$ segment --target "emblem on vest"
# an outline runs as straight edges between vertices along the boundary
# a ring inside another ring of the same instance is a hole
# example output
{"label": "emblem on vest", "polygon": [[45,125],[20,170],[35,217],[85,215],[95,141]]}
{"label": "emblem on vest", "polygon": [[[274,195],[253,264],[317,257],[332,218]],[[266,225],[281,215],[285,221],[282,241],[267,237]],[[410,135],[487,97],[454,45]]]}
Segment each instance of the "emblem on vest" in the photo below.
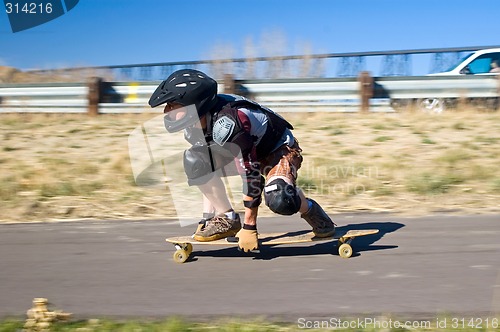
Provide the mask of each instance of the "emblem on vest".
{"label": "emblem on vest", "polygon": [[212,135],[214,142],[215,142],[221,146],[225,144],[233,132],[234,131],[235,123],[232,119],[226,116],[223,116],[223,117],[217,120],[214,125]]}

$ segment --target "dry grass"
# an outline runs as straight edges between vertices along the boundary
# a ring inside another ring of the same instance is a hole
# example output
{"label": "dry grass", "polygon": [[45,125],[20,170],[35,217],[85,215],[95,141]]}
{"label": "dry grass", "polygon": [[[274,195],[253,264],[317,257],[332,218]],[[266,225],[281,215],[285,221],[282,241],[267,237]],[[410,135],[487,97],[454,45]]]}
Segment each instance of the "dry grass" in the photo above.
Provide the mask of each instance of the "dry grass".
{"label": "dry grass", "polygon": [[[295,133],[304,151],[305,162],[299,173],[299,184],[312,196],[326,206],[329,213],[353,211],[385,211],[407,214],[416,214],[446,211],[457,213],[500,213],[500,113],[463,112],[429,115],[414,113],[388,114],[284,114],[296,127]],[[128,152],[128,137],[134,128],[154,115],[103,115],[93,119],[83,115],[0,115],[0,133],[2,140],[0,151],[0,221],[30,221],[93,218],[105,219],[174,217],[172,201],[164,187],[140,187],[134,184]],[[262,207],[263,213],[268,215],[267,208]]]}
{"label": "dry grass", "polygon": [[500,173],[499,151],[500,143],[500,115],[496,113],[462,112],[437,115],[413,113],[361,115],[314,114],[307,117],[307,124],[302,115],[290,115],[288,119],[297,124],[296,132],[304,150],[305,162],[300,175],[304,178],[300,184],[310,189],[310,195],[320,195],[319,200],[329,207],[329,211],[385,211],[409,214],[418,214],[438,212],[490,213],[499,211],[500,193],[498,189]]}

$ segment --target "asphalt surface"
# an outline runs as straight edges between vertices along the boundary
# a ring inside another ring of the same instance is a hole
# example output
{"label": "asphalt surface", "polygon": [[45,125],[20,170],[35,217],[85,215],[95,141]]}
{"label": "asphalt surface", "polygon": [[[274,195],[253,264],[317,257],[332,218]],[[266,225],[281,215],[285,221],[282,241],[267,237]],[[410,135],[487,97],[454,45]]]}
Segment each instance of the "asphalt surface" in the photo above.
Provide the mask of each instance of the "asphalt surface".
{"label": "asphalt surface", "polygon": [[[182,228],[176,222],[158,221],[97,221],[0,225],[0,317],[24,315],[34,297],[46,297],[57,308],[72,313],[77,317],[127,316],[142,317],[161,317],[176,315],[198,318],[218,316],[255,316],[276,317],[290,321],[311,317],[331,318],[357,314],[367,315],[385,313],[417,317],[434,316],[445,313],[470,317],[488,316],[500,312],[500,216],[433,216],[417,218],[403,218],[386,215],[344,215],[334,218],[341,229],[381,229],[379,234],[355,239],[352,244],[357,253],[350,259],[339,258],[333,243],[326,242],[264,247],[260,256],[248,256],[237,251],[236,247],[195,246],[192,259],[183,264],[176,264],[171,257],[176,248],[163,240],[167,237],[190,234],[195,226]],[[260,218],[259,227],[260,232],[295,231],[306,229],[306,222],[295,217]]]}

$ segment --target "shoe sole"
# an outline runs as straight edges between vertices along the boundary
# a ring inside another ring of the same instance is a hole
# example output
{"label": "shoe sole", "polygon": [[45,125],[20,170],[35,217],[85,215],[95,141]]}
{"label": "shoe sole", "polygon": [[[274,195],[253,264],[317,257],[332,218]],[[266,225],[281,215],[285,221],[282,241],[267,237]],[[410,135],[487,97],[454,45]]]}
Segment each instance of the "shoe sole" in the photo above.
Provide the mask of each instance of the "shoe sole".
{"label": "shoe sole", "polygon": [[229,237],[231,237],[235,236],[238,232],[240,230],[232,230],[234,231],[230,231],[220,234],[215,234],[211,236],[206,237],[198,235],[194,235],[193,237],[196,241],[201,242],[208,242],[217,240]]}

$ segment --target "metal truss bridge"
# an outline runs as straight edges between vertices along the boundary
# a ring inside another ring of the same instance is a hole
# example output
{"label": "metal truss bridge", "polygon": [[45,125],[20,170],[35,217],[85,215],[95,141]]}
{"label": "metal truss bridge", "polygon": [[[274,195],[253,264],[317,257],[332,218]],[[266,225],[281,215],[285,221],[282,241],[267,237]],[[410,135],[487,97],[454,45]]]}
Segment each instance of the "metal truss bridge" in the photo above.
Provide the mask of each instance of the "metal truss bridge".
{"label": "metal truss bridge", "polygon": [[[496,48],[500,46],[477,46],[473,47],[440,48],[384,51],[314,54],[283,56],[228,59],[138,64],[68,68],[44,70],[30,70],[32,74],[49,74],[79,77],[83,79],[93,76],[101,77],[109,81],[148,81],[163,80],[171,73],[177,70],[185,68],[197,69],[207,73],[218,79],[222,78],[227,73],[238,79],[270,79],[336,77],[356,77],[362,71],[370,71],[373,76],[385,77],[392,76],[416,76],[445,70],[469,53],[481,49]],[[423,68],[427,72],[413,73],[413,64],[418,57],[420,72]]]}

